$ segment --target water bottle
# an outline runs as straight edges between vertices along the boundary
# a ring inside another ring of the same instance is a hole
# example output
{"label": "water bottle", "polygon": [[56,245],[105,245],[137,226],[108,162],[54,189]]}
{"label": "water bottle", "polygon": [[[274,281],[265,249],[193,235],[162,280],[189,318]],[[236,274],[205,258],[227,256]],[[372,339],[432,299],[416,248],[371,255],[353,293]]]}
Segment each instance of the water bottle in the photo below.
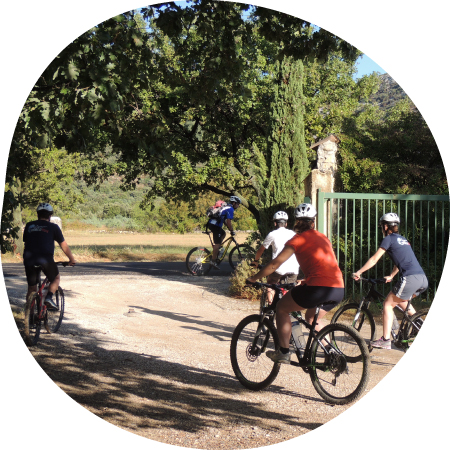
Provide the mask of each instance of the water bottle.
{"label": "water bottle", "polygon": [[225,249],[226,248],[222,247],[219,250],[219,251],[217,259],[221,259],[224,253]]}
{"label": "water bottle", "polygon": [[295,342],[296,348],[300,349],[305,347],[305,343],[301,325],[295,318],[291,316],[292,331],[292,335]]}

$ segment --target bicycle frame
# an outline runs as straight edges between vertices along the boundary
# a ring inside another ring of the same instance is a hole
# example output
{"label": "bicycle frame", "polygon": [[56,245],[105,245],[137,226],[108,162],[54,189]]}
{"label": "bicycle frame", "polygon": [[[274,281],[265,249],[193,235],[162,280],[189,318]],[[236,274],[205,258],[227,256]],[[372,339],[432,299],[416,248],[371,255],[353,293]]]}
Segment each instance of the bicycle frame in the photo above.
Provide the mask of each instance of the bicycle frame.
{"label": "bicycle frame", "polygon": [[[218,259],[219,263],[223,261],[228,251],[231,244],[232,242],[236,245],[238,245],[238,244],[234,237],[230,235],[228,238],[223,241],[221,245],[224,249],[222,256]],[[210,240],[211,246],[214,247],[214,245],[213,241],[211,237],[211,232],[209,231],[204,231],[201,233],[207,234]],[[228,244],[225,246],[226,242]]]}
{"label": "bicycle frame", "polygon": [[[369,282],[371,284],[370,289],[366,296],[361,299],[352,326],[354,326],[358,319],[362,308],[364,305],[368,310],[372,300],[375,302],[379,308],[383,308],[384,296],[380,292],[376,290],[375,285],[383,280],[367,279],[360,278],[361,280]],[[399,325],[397,321],[397,324],[399,332],[395,334],[394,325],[396,318],[394,314],[394,322],[391,330],[391,334],[395,342],[406,346],[413,341],[404,339],[403,340],[402,332],[406,327],[407,323],[411,324],[419,332],[419,327],[412,321],[407,313],[410,307],[411,301],[408,301],[406,309],[404,311],[398,304],[394,307],[402,313],[402,319]]]}
{"label": "bicycle frame", "polygon": [[[318,332],[315,330],[319,313],[322,305],[317,305],[314,318],[312,324],[309,324],[303,317],[300,311],[289,313],[310,331],[304,349],[298,348],[294,341],[295,351],[298,361],[299,362],[291,361],[290,364],[294,366],[303,368],[306,373],[310,367],[315,367],[324,370],[329,370],[328,365],[318,364],[313,365],[311,362],[311,356],[312,344]],[[262,309],[260,314],[261,318],[252,343],[251,352],[254,352],[257,347],[257,342],[264,328],[264,319],[269,316],[269,320],[274,321],[275,312],[277,303],[281,298],[282,290],[286,288],[286,285],[278,285],[274,284],[270,285],[262,283],[254,283],[255,285],[270,288],[276,291],[273,302],[272,304]],[[331,354],[322,343],[320,340],[318,343],[324,352],[328,355]],[[268,335],[265,341],[261,348],[261,353],[263,353],[267,345]],[[341,350],[333,348],[337,353],[342,354]],[[326,339],[326,344],[331,346],[331,342]],[[303,349],[303,355],[300,353]]]}

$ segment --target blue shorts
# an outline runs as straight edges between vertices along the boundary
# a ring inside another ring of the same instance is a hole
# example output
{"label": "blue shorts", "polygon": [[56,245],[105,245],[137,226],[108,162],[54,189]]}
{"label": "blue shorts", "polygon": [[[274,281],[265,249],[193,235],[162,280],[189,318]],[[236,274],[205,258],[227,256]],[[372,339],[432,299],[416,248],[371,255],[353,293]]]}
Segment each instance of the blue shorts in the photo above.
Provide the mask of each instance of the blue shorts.
{"label": "blue shorts", "polygon": [[428,282],[427,277],[423,274],[417,274],[411,275],[401,276],[393,288],[392,291],[394,295],[403,300],[407,301],[411,299],[413,295],[418,295],[425,291],[428,287]]}

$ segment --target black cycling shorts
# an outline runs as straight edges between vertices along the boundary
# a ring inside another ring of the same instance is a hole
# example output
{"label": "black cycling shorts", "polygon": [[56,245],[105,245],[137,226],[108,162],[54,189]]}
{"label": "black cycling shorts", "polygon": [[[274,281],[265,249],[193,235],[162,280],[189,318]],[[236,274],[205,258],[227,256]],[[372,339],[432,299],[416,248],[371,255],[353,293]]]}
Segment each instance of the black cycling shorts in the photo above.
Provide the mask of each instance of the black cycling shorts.
{"label": "black cycling shorts", "polygon": [[213,240],[214,244],[221,244],[223,241],[225,237],[226,233],[222,228],[216,225],[208,223],[207,226],[212,232],[213,234]]}
{"label": "black cycling shorts", "polygon": [[324,305],[321,309],[329,311],[337,305],[343,300],[345,289],[343,288],[332,287],[316,286],[300,285],[293,288],[290,292],[294,301],[303,308],[307,309],[314,308],[324,302],[331,302],[333,303]]}
{"label": "black cycling shorts", "polygon": [[44,274],[49,279],[50,283],[53,282],[59,273],[58,267],[54,261],[52,257],[37,257],[32,259],[24,261],[25,270],[28,286],[34,286],[38,284],[39,280],[40,269],[34,266],[41,266]]}

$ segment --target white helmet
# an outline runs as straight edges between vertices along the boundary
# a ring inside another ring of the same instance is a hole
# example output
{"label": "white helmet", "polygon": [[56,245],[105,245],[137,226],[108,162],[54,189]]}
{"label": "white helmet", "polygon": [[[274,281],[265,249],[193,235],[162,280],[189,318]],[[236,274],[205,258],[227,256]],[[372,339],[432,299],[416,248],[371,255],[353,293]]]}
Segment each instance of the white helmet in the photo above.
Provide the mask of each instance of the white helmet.
{"label": "white helmet", "polygon": [[237,202],[235,203],[241,204],[241,201],[239,197],[237,196],[231,196],[229,200],[230,203]]}
{"label": "white helmet", "polygon": [[47,203],[40,203],[37,208],[37,212],[42,211],[47,211],[53,213],[53,209],[51,205]]}
{"label": "white helmet", "polygon": [[303,203],[296,207],[295,212],[295,217],[298,219],[313,219],[317,216],[317,212],[313,205],[308,203]]}
{"label": "white helmet", "polygon": [[395,213],[389,212],[391,213],[387,213],[382,216],[379,221],[380,224],[384,222],[392,225],[401,223],[400,222],[400,219],[396,213]]}
{"label": "white helmet", "polygon": [[275,213],[273,217],[273,220],[277,222],[280,221],[288,221],[288,215],[286,212],[282,211],[279,211]]}

